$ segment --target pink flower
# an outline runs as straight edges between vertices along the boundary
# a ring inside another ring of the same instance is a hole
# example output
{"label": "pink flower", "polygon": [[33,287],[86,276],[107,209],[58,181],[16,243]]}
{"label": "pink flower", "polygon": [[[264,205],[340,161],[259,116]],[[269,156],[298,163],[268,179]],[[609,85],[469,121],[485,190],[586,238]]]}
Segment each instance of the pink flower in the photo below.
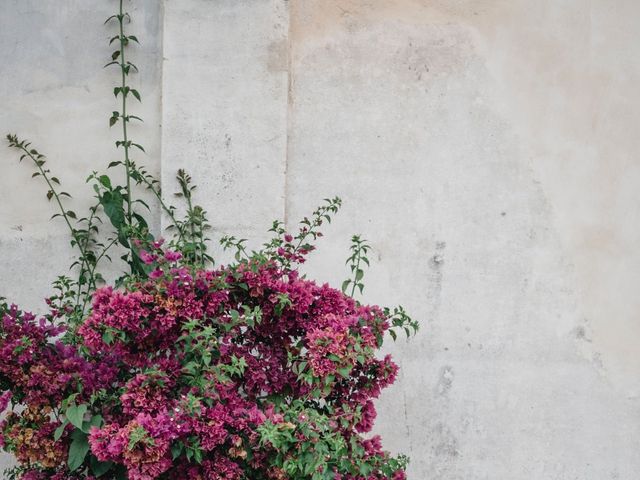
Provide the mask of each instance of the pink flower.
{"label": "pink flower", "polygon": [[164,272],[160,269],[155,269],[149,274],[149,278],[153,279],[154,280],[161,278],[163,275],[164,277]]}
{"label": "pink flower", "polygon": [[139,256],[142,261],[146,264],[151,264],[155,262],[157,258],[157,256],[151,254],[145,250],[140,250],[139,252]]}
{"label": "pink flower", "polygon": [[6,410],[8,406],[12,396],[12,392],[10,391],[6,391],[1,395],[0,396],[0,413],[2,413]]}
{"label": "pink flower", "polygon": [[164,258],[169,262],[175,262],[179,261],[182,257],[182,254],[179,252],[167,250],[164,254]]}

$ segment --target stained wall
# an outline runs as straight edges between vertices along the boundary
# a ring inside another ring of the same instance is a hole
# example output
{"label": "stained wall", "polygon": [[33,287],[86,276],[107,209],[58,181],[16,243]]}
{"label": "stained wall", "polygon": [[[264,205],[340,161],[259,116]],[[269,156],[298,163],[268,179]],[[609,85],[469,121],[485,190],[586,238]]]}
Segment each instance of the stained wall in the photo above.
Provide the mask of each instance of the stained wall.
{"label": "stained wall", "polygon": [[[374,262],[366,277],[365,301],[404,305],[424,325],[416,338],[387,346],[402,367],[398,382],[379,399],[378,430],[391,450],[412,456],[409,479],[475,480],[604,479],[635,480],[639,469],[640,425],[639,282],[640,187],[638,58],[640,5],[630,0],[555,1],[493,0],[167,0],[135,2],[134,24],[144,45],[137,53],[146,126],[138,132],[151,148],[144,161],[161,176],[166,195],[173,191],[175,169],[185,167],[199,180],[199,198],[215,224],[213,236],[229,232],[259,244],[273,219],[283,217],[291,228],[324,197],[340,195],[345,205],[305,269],[312,276],[338,285],[346,274],[344,263],[351,233],[361,233],[372,242]],[[110,161],[107,118],[113,108],[112,78],[101,69],[109,33],[100,24],[110,5],[93,6],[69,0],[54,3],[11,0],[0,17],[0,56],[2,68],[0,127],[34,139],[73,190],[82,191],[85,173]],[[0,244],[6,260],[0,293],[33,309],[70,255],[63,227],[51,222],[42,189],[10,151],[1,152]]]}

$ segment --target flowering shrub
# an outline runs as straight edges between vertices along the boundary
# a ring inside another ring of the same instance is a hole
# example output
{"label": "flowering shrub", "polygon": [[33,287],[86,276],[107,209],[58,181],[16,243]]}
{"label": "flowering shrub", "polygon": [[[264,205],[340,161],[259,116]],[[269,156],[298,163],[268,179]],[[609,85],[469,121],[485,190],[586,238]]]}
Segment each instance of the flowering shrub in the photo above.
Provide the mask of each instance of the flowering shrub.
{"label": "flowering shrub", "polygon": [[[126,123],[131,119],[126,113],[126,95],[140,96],[124,84],[115,91],[123,97],[122,113],[115,112],[109,122],[124,124],[124,162],[127,186],[113,186],[108,175],[91,175],[98,203],[81,219],[64,207],[58,179],[49,174],[43,155],[15,136],[9,136],[10,145],[32,160],[49,187],[47,197],[57,201],[80,255],[75,263],[78,280],[60,276],[54,284],[55,294],[46,300],[50,311],[40,318],[0,301],[0,410],[5,414],[0,426],[0,447],[14,455],[19,465],[7,473],[8,478],[27,480],[131,479],[271,480],[405,480],[406,456],[395,457],[384,451],[379,437],[370,435],[376,413],[373,401],[396,378],[397,368],[389,356],[378,357],[386,333],[418,328],[400,306],[394,310],[361,304],[353,298],[362,283],[369,245],[356,235],[348,262],[352,273],[339,290],[307,279],[298,272],[320,234],[319,228],[339,210],[340,199],[327,200],[291,235],[279,221],[272,224],[272,239],[260,249],[248,252],[244,240],[225,236],[220,243],[235,253],[233,263],[216,266],[207,251],[205,211],[192,203],[192,180],[182,170],[177,177],[186,206],[185,218],[178,221],[175,208],[165,204],[154,179],[129,159]],[[149,188],[171,220],[175,237],[166,245],[151,234],[142,215],[135,211],[131,183]],[[97,265],[118,246],[125,251],[121,257],[130,270],[111,287],[104,284]],[[120,1],[118,49],[112,59],[128,76],[130,63],[124,60],[124,47],[136,38],[124,34],[125,15]],[[103,215],[115,230],[109,239],[101,241],[97,225]]]}
{"label": "flowering shrub", "polygon": [[[376,414],[372,401],[396,377],[397,367],[389,357],[376,358],[384,335],[398,316],[375,306],[362,305],[338,290],[300,277],[297,270],[282,268],[288,257],[260,252],[218,269],[197,269],[183,263],[181,253],[159,247],[151,253],[141,250],[152,274],[121,289],[102,287],[93,295],[91,312],[75,332],[60,325],[58,309],[40,319],[5,304],[0,337],[0,381],[4,389],[0,407],[6,408],[9,402],[25,408],[10,412],[1,425],[3,449],[12,452],[22,465],[19,479],[72,479],[75,472],[139,480],[162,478],[227,479],[403,479],[406,458],[394,458],[382,450],[378,437],[366,439],[360,434],[370,431]],[[295,251],[285,241],[283,250]]]}

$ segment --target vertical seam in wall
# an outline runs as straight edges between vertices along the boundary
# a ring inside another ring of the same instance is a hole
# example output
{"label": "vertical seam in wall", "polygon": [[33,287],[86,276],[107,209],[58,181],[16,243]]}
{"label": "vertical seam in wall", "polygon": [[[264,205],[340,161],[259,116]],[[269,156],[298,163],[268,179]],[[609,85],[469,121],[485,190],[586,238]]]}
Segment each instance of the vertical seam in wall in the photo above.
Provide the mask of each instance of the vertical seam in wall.
{"label": "vertical seam in wall", "polygon": [[[165,18],[165,0],[160,1],[160,9],[159,13],[160,17],[159,28],[159,54],[160,59],[159,78],[159,146],[158,173],[158,177],[160,184],[160,196],[164,190],[163,179],[163,154],[164,150],[163,146],[164,138],[164,57]],[[161,206],[159,207],[160,215],[159,223],[160,229],[159,236],[161,237],[164,230],[164,218],[165,214]]]}
{"label": "vertical seam in wall", "polygon": [[288,228],[288,215],[289,211],[288,204],[289,200],[288,181],[288,171],[290,159],[291,143],[292,115],[293,94],[292,47],[291,35],[292,29],[292,9],[291,5],[294,0],[284,0],[288,14],[287,44],[287,79],[286,114],[285,149],[284,172],[283,215],[284,227]]}

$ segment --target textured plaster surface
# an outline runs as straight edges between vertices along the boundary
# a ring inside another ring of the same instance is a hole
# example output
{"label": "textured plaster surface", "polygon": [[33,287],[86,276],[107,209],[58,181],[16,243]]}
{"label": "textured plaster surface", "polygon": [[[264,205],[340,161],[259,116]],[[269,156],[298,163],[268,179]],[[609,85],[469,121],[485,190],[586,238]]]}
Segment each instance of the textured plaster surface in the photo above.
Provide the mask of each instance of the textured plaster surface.
{"label": "textured plaster surface", "polygon": [[[0,15],[0,144],[0,249],[4,263],[0,280],[0,295],[31,309],[39,309],[51,283],[57,275],[66,274],[73,253],[68,241],[68,231],[63,222],[48,220],[57,211],[53,202],[46,202],[47,188],[41,178],[30,179],[35,167],[26,160],[18,164],[19,154],[6,148],[5,134],[14,133],[33,142],[33,147],[48,157],[47,167],[62,183],[62,189],[75,197],[66,204],[80,215],[94,202],[92,188],[84,182],[93,170],[104,169],[111,161],[122,159],[114,144],[122,133],[117,127],[109,130],[108,119],[119,106],[112,93],[118,81],[118,71],[101,68],[109,61],[114,47],[108,47],[109,40],[116,32],[116,25],[101,25],[117,8],[116,2],[101,2],[21,0],[4,0]],[[132,62],[145,64],[140,74],[131,76],[132,85],[143,93],[144,104],[131,106],[132,112],[145,119],[144,127],[132,124],[130,135],[146,147],[147,155],[135,155],[133,159],[157,174],[159,170],[160,136],[161,25],[162,19],[160,4],[153,0],[136,1],[131,13],[134,19],[131,27],[144,42],[130,53]],[[159,224],[159,215],[151,214],[152,223]]]}
{"label": "textured plaster surface", "polygon": [[273,219],[283,217],[287,130],[287,37],[289,25],[287,3],[279,0],[251,1],[168,0],[165,4],[165,23],[163,83],[163,146],[162,167],[164,188],[175,192],[174,179],[177,168],[186,168],[197,180],[199,197],[208,211],[214,227],[212,235],[229,234],[252,239],[263,236]]}
{"label": "textured plaster surface", "polygon": [[[338,285],[346,273],[343,264],[351,233],[361,233],[372,241],[374,262],[366,278],[365,301],[403,305],[424,323],[417,338],[388,346],[402,367],[397,384],[380,398],[378,428],[390,450],[411,455],[410,480],[635,480],[640,469],[640,317],[640,252],[640,194],[638,61],[640,5],[632,0],[591,1],[457,0],[165,0],[163,13],[156,2],[142,2],[135,17],[143,46],[144,140],[152,148],[147,163],[160,174],[167,197],[175,190],[174,172],[183,166],[197,178],[199,199],[210,213],[216,238],[221,231],[259,241],[273,218],[285,218],[290,229],[324,197],[340,194],[345,206],[305,269],[312,276]],[[0,57],[2,68],[0,127],[34,139],[50,156],[71,190],[82,190],[85,173],[107,161],[106,115],[112,110],[110,76],[100,70],[107,34],[99,25],[110,9],[71,1],[49,2],[9,1],[0,20]],[[0,182],[0,241],[6,261],[0,281],[0,293],[33,309],[69,256],[62,226],[49,222],[42,191],[11,153],[3,152]]]}

